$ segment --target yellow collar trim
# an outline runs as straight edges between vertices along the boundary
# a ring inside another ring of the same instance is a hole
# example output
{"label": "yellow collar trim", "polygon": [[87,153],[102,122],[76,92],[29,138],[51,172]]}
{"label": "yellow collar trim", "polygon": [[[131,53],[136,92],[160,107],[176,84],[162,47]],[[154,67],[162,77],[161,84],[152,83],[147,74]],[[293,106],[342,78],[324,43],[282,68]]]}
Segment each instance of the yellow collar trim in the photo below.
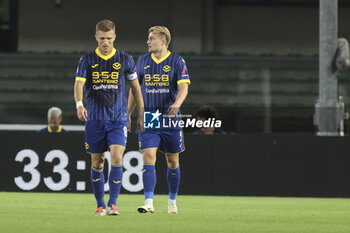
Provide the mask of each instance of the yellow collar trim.
{"label": "yellow collar trim", "polygon": [[[59,127],[56,133],[61,133],[62,129],[62,127],[60,124]],[[48,132],[51,133],[53,132],[50,126],[48,126]]]}
{"label": "yellow collar trim", "polygon": [[163,58],[159,59],[156,58],[152,52],[151,56],[154,62],[158,64],[162,62],[170,56],[171,53],[168,49],[167,53]]}
{"label": "yellow collar trim", "polygon": [[116,50],[114,47],[111,53],[107,55],[104,55],[100,52],[98,48],[97,47],[95,51],[98,56],[105,60],[107,60],[114,56],[116,54]]}

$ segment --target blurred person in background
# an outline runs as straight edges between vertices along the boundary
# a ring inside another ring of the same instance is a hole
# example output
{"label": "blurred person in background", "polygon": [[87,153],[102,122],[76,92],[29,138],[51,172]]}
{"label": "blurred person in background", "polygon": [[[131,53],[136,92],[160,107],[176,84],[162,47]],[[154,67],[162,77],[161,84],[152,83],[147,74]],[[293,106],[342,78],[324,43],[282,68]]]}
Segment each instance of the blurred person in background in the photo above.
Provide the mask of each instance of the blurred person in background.
{"label": "blurred person in background", "polygon": [[[213,119],[217,120],[219,119],[219,115],[215,107],[209,106],[201,106],[203,107],[199,108],[196,115],[197,115],[197,121],[201,121],[203,122],[209,119]],[[223,130],[219,128],[211,127],[204,127],[203,125],[203,127],[193,132],[194,135],[226,135],[227,133]]]}
{"label": "blurred person in background", "polygon": [[62,118],[62,111],[60,108],[56,107],[51,107],[48,111],[47,115],[48,125],[48,126],[38,131],[38,132],[45,133],[57,133],[68,132],[61,126]]}

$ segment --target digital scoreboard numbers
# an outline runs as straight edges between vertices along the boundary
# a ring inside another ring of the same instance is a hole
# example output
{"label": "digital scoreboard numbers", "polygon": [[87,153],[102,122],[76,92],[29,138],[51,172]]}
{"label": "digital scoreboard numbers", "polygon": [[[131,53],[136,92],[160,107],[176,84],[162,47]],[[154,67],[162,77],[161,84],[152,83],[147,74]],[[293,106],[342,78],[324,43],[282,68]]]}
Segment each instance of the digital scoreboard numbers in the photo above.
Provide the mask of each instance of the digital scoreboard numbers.
{"label": "digital scoreboard numbers", "polygon": [[[15,168],[19,168],[20,171],[16,171],[16,176],[12,179],[18,189],[25,191],[35,191],[38,187],[43,186],[49,190],[54,191],[75,191],[82,192],[87,191],[90,186],[90,169],[91,167],[89,157],[86,155],[86,160],[82,160],[66,153],[66,152],[60,149],[54,149],[49,151],[44,155],[39,155],[34,149],[20,149],[14,158],[16,164]],[[138,192],[143,190],[142,176],[143,160],[142,154],[137,151],[130,151],[124,154],[123,161],[124,170],[122,188],[129,192]],[[106,176],[105,191],[109,192],[108,176],[110,169],[110,152],[105,153],[106,162],[104,171]]]}

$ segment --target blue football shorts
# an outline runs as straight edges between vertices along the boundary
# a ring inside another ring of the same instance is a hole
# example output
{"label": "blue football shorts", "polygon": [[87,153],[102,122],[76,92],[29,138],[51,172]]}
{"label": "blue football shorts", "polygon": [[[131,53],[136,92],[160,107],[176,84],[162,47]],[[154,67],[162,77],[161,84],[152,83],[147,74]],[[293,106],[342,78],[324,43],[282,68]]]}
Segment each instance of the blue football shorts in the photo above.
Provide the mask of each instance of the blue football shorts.
{"label": "blue football shorts", "polygon": [[166,153],[180,153],[184,151],[185,150],[182,130],[145,130],[143,133],[139,134],[139,143],[140,151],[141,151],[148,148],[158,148],[161,152]]}
{"label": "blue football shorts", "polygon": [[85,127],[85,145],[87,153],[102,153],[108,150],[111,145],[120,145],[126,147],[127,139],[127,122],[108,121],[100,120],[92,120],[86,122]]}

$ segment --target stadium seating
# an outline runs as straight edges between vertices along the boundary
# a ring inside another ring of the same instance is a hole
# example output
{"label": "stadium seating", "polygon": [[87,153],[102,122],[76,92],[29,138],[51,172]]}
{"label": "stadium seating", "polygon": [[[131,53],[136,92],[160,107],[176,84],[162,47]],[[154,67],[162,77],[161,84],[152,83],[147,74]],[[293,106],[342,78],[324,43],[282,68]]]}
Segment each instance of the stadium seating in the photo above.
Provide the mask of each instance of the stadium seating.
{"label": "stadium seating", "polygon": [[[294,57],[262,56],[257,57],[249,56],[184,56],[188,65],[191,79],[190,94],[185,102],[185,106],[195,108],[205,104],[213,105],[217,107],[240,108],[255,109],[259,108],[266,109],[273,108],[289,109],[288,111],[279,111],[279,117],[284,114],[294,117],[306,117],[310,120],[310,114],[312,114],[315,102],[318,96],[318,57]],[[75,114],[73,91],[74,79],[76,67],[80,54],[2,54],[0,58],[0,65],[2,72],[0,79],[0,115],[1,123],[43,123],[46,118],[46,112],[49,107],[55,105],[63,108],[65,124],[78,124]],[[346,71],[339,79],[339,93],[344,96],[345,104],[349,98],[346,92],[350,84]],[[295,111],[291,114],[290,109],[309,109],[307,111]]]}

